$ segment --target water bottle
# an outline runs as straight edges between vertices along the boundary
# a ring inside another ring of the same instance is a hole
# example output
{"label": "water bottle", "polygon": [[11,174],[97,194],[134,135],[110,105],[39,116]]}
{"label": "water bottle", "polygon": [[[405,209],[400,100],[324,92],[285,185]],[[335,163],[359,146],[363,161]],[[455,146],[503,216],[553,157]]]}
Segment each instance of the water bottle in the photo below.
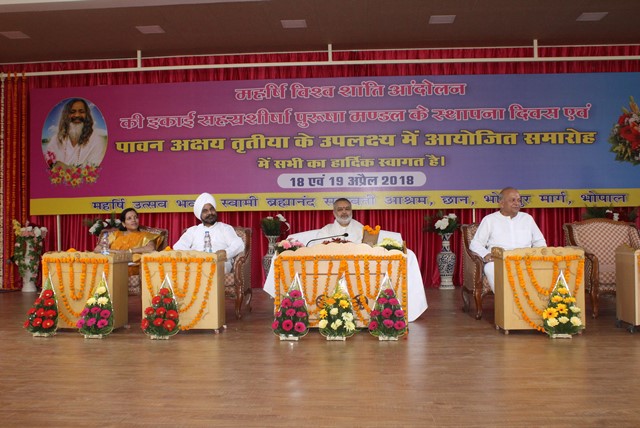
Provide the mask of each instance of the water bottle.
{"label": "water bottle", "polygon": [[211,237],[210,236],[209,231],[205,231],[204,242],[204,252],[211,253],[213,252],[212,247]]}
{"label": "water bottle", "polygon": [[108,233],[109,232],[104,232],[102,235],[100,243],[102,248],[101,254],[105,255],[109,255],[110,254],[109,250]]}

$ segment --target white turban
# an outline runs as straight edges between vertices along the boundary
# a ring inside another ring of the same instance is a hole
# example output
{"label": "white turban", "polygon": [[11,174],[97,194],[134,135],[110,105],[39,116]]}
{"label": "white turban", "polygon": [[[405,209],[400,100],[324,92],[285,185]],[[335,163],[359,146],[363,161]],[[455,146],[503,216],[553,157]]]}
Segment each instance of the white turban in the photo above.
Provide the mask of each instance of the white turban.
{"label": "white turban", "polygon": [[216,208],[216,203],[215,199],[211,194],[207,193],[203,193],[198,196],[194,203],[194,215],[201,221],[201,214],[203,209],[206,204],[211,204],[215,210]]}

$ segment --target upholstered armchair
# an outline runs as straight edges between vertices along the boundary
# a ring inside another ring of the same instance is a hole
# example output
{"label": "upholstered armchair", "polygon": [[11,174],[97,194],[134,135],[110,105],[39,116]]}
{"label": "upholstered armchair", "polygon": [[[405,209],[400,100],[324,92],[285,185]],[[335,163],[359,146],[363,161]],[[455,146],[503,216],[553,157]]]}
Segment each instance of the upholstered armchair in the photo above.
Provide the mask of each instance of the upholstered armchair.
{"label": "upholstered armchair", "polygon": [[476,309],[475,317],[478,321],[482,316],[482,300],[487,295],[493,294],[487,279],[484,273],[484,263],[481,257],[471,251],[469,246],[478,228],[478,224],[467,224],[461,226],[463,253],[462,264],[463,262],[463,284],[462,288],[463,308],[463,312],[469,312],[470,308],[470,299],[472,295],[474,297]]}
{"label": "upholstered armchair", "polygon": [[592,307],[594,319],[598,316],[598,304],[599,296],[605,294],[616,294],[615,250],[622,245],[626,245],[634,249],[640,249],[640,234],[634,224],[600,218],[595,218],[578,222],[563,224],[566,246],[578,246],[585,251],[585,290],[591,297]]}
{"label": "upholstered armchair", "polygon": [[235,300],[235,312],[237,320],[242,318],[242,314],[243,304],[246,296],[246,305],[251,312],[252,287],[251,284],[251,247],[252,229],[248,227],[236,226],[234,228],[237,234],[243,241],[246,249],[235,258],[232,272],[225,274],[225,297]]}

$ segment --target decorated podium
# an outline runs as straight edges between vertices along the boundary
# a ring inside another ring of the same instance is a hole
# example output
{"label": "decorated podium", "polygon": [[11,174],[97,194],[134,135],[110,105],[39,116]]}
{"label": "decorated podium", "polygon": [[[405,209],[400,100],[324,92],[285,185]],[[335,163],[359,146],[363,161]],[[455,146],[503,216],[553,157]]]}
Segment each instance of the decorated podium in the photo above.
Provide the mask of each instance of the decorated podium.
{"label": "decorated podium", "polygon": [[201,329],[211,329],[217,331],[225,325],[224,280],[224,262],[226,258],[224,251],[212,254],[196,251],[163,251],[144,254],[141,259],[141,268],[142,284],[141,291],[143,312],[146,307],[151,306],[151,299],[158,291],[166,277],[170,280],[179,306],[180,330]]}
{"label": "decorated podium", "polygon": [[526,248],[507,251],[501,248],[493,248],[492,253],[495,263],[495,320],[496,328],[501,328],[507,333],[511,330],[536,330],[543,331],[543,313],[547,307],[550,295],[562,270],[571,296],[575,297],[577,306],[581,309],[580,318],[584,327],[585,323],[584,270],[584,251],[576,247],[542,247],[540,248]]}
{"label": "decorated podium", "polygon": [[407,259],[405,254],[397,250],[389,250],[379,247],[372,247],[366,244],[344,243],[327,244],[301,248],[295,251],[284,251],[276,257],[274,262],[275,308],[279,308],[281,296],[286,293],[297,272],[300,276],[301,288],[308,307],[310,326],[317,327],[319,306],[321,306],[324,298],[333,291],[338,281],[344,274],[348,292],[352,299],[357,327],[367,327],[369,320],[369,313],[374,306],[381,282],[387,274],[405,312],[407,312]]}
{"label": "decorated podium", "polygon": [[50,276],[54,292],[58,295],[60,328],[76,328],[76,324],[87,301],[92,296],[104,273],[112,302],[114,321],[113,329],[128,325],[128,263],[132,256],[128,253],[114,253],[106,255],[90,252],[72,252],[47,252],[42,257],[43,283]]}

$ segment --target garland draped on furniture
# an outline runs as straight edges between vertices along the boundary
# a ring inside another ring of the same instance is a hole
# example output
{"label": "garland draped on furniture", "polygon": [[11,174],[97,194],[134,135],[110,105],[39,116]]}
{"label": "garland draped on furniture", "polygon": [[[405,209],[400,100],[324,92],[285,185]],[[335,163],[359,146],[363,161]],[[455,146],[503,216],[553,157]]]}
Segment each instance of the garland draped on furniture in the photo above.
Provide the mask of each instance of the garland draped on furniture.
{"label": "garland draped on furniture", "polygon": [[[159,58],[142,58],[139,70],[136,59],[9,64],[0,66],[0,73],[14,74],[2,99],[10,99],[11,108],[1,116],[7,132],[0,149],[3,157],[1,174],[3,228],[0,232],[3,248],[3,261],[9,257],[12,248],[7,227],[11,218],[17,218],[23,223],[26,219],[29,189],[26,179],[28,173],[26,127],[28,119],[26,101],[29,90],[33,88],[213,81],[259,79],[278,79],[413,75],[509,74],[542,73],[640,72],[640,62],[627,60],[603,61],[574,61],[469,63],[457,62],[425,64],[403,62],[412,59],[517,58],[532,58],[533,47],[493,48],[436,49],[384,51],[332,51],[333,64],[310,66],[272,67],[249,67],[250,63],[327,61],[327,52],[314,52]],[[440,244],[434,235],[422,233],[424,215],[435,215],[434,210],[373,210],[365,212],[354,212],[354,217],[364,224],[381,224],[386,229],[401,232],[409,248],[415,251],[427,287],[438,287],[439,280],[435,257]],[[640,45],[621,45],[617,46],[562,46],[538,47],[538,57],[632,56],[640,54]],[[580,219],[581,208],[527,210],[537,221],[550,246],[563,245],[561,224]],[[92,249],[96,244],[81,224],[85,214],[61,216],[61,251],[69,248]],[[152,214],[142,213],[140,222],[169,230],[169,244],[175,243],[183,229],[197,222],[191,213]],[[334,220],[331,212],[287,212],[292,225],[292,233],[319,228]],[[246,225],[260,231],[260,219],[277,212],[222,212],[220,220],[233,225]],[[254,253],[252,271],[256,273],[253,287],[261,287],[265,278],[259,263],[267,248],[266,240],[258,239],[251,248]],[[45,250],[53,250],[57,239],[56,216],[31,216],[29,221],[48,228],[50,232],[45,241]],[[17,73],[60,72],[75,70],[117,69],[132,68],[130,72],[42,75],[19,79]],[[198,66],[207,64],[247,64],[246,67],[218,69],[210,68],[179,69],[171,71],[145,71],[144,67],[174,66],[179,67]],[[0,287],[13,288],[18,278],[13,266],[2,263],[2,283]],[[462,223],[473,223],[472,210],[453,210]],[[351,65],[338,61],[389,60],[388,64]],[[458,232],[452,239],[452,251],[459,253],[461,246]],[[461,265],[459,257],[453,283],[460,283]],[[494,210],[475,210],[476,221]]]}

